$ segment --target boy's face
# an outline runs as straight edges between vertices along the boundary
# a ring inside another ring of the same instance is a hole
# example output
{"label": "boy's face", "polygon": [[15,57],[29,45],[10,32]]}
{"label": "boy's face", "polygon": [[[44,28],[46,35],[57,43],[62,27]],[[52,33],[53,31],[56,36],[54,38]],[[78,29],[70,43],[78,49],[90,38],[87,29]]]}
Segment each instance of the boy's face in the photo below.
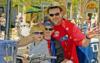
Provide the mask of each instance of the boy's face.
{"label": "boy's face", "polygon": [[50,26],[46,26],[45,29],[44,38],[46,39],[50,39],[51,35],[53,31],[53,28]]}
{"label": "boy's face", "polygon": [[61,20],[62,16],[62,13],[59,8],[52,8],[54,9],[49,9],[49,16],[51,20],[54,24],[58,24]]}
{"label": "boy's face", "polygon": [[37,41],[41,41],[43,39],[44,33],[44,32],[40,30],[37,30],[32,33],[33,35],[34,40]]}

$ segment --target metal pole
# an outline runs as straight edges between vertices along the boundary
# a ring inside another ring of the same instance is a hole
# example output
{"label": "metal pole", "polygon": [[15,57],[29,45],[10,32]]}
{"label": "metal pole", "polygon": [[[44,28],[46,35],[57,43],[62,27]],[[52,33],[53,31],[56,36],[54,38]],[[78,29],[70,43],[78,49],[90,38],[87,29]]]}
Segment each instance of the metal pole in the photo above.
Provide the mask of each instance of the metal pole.
{"label": "metal pole", "polygon": [[7,40],[9,40],[9,35],[10,23],[10,16],[11,4],[11,0],[6,0],[7,5],[6,8],[6,25],[5,38]]}

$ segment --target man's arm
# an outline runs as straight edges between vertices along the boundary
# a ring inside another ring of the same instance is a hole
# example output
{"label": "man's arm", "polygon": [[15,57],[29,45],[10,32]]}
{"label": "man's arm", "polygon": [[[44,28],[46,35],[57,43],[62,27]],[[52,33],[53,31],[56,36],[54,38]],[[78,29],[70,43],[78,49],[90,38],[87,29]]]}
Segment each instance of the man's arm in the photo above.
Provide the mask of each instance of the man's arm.
{"label": "man's arm", "polygon": [[100,34],[100,28],[97,27],[92,30],[87,32],[89,33],[86,34],[85,40],[84,38],[82,41],[82,46],[86,46],[85,47],[89,45],[91,38],[95,37],[95,36]]}
{"label": "man's arm", "polygon": [[85,47],[89,45],[90,41],[91,38],[95,37],[95,36],[100,34],[100,28],[97,27],[95,28],[90,31],[88,31],[86,35],[82,33],[82,32],[78,27],[74,25],[73,28],[71,36],[76,45],[77,46],[81,46]]}
{"label": "man's arm", "polygon": [[87,47],[89,45],[90,41],[91,40],[86,38],[82,40],[82,45],[83,47]]}

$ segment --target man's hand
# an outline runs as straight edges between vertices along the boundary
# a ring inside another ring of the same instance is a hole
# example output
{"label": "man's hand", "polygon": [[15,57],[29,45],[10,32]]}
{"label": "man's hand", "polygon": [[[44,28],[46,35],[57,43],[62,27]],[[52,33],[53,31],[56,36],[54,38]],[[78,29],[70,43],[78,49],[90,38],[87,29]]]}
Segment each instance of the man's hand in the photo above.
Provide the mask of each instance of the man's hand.
{"label": "man's hand", "polygon": [[100,27],[95,27],[95,28],[89,31],[88,32],[86,36],[86,40],[85,38],[82,42],[82,45],[83,47],[87,47],[89,45],[90,41],[90,39],[96,36],[100,35]]}
{"label": "man's hand", "polygon": [[96,27],[92,29],[93,30],[88,31],[87,36],[90,38],[92,38],[97,35],[100,35],[100,27]]}

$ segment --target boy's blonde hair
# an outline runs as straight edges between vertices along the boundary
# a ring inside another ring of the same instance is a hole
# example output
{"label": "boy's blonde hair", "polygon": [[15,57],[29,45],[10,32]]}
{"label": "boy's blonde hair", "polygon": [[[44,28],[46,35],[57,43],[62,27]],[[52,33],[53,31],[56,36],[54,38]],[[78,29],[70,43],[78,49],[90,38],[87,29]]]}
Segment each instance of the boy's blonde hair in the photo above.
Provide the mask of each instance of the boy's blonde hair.
{"label": "boy's blonde hair", "polygon": [[32,32],[37,31],[43,31],[44,33],[45,29],[44,25],[33,25],[31,28],[30,34],[31,33],[32,35]]}

